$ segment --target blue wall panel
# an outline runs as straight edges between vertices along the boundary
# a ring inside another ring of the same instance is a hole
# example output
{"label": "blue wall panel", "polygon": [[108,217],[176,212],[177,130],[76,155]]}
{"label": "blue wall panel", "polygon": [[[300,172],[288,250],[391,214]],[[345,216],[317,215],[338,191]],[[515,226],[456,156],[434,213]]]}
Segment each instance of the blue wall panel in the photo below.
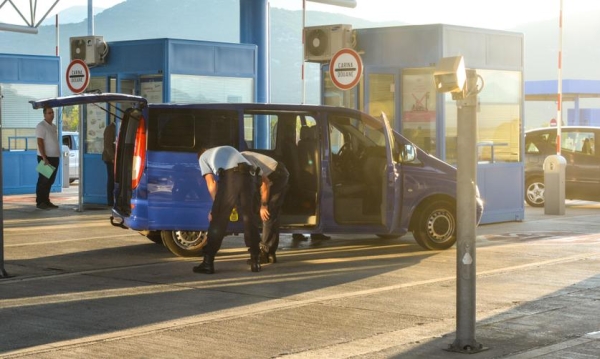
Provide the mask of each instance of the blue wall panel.
{"label": "blue wall panel", "polygon": [[[38,174],[35,168],[37,164],[37,155],[36,151],[2,151],[2,158],[3,193],[6,195],[15,194],[35,194],[37,180]],[[51,191],[60,193],[62,185],[62,165]]]}
{"label": "blue wall panel", "polygon": [[[18,55],[12,54],[0,54],[0,83],[13,84],[23,84],[58,85],[60,95],[60,57],[50,56]],[[37,162],[37,151],[2,151],[3,194],[34,194],[38,176],[35,169]],[[62,185],[62,171],[60,168],[52,192],[60,192]]]}
{"label": "blue wall panel", "polygon": [[253,47],[247,48],[219,47],[215,52],[215,58],[216,64],[215,68],[217,74],[232,76],[248,77],[253,76],[256,72],[256,56],[255,45],[250,45]]}
{"label": "blue wall panel", "polygon": [[60,62],[58,57],[50,56],[17,55],[5,54],[0,54],[0,82],[5,83],[27,83],[50,84],[58,84],[60,80]]}
{"label": "blue wall panel", "polygon": [[203,44],[187,42],[171,42],[169,45],[169,72],[177,74],[210,75],[215,74],[215,46]]}

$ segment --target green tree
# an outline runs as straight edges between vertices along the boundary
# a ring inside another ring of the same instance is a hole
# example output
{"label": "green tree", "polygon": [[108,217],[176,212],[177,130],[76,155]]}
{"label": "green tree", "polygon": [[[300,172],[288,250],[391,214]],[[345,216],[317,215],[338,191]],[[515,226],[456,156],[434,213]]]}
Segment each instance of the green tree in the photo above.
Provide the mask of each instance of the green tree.
{"label": "green tree", "polygon": [[79,112],[80,106],[76,105],[77,106],[69,106],[63,107],[62,116],[62,131],[77,131],[79,127]]}

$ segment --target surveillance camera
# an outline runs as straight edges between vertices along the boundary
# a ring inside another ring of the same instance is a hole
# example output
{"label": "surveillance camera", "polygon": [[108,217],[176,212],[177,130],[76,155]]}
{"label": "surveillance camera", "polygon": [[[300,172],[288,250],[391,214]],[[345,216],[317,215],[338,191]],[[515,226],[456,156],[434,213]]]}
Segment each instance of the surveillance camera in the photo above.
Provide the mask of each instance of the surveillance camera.
{"label": "surveillance camera", "polygon": [[446,57],[439,60],[434,72],[434,80],[438,92],[462,92],[466,82],[466,72],[464,62],[464,58],[460,55],[455,57]]}

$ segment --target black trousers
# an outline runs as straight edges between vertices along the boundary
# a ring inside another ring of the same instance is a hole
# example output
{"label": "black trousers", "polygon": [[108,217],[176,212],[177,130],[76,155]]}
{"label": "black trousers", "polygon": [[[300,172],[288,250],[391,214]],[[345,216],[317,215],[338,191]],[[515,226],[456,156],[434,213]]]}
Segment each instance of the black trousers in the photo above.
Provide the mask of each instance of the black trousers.
{"label": "black trousers", "polygon": [[275,253],[279,245],[280,223],[280,218],[281,210],[289,185],[288,187],[289,174],[287,170],[280,164],[275,172],[273,172],[270,178],[271,182],[272,182],[269,193],[268,208],[270,216],[268,220],[262,223],[262,235],[260,247],[262,251],[270,253]]}
{"label": "black trousers", "polygon": [[[50,202],[49,196],[50,194],[51,188],[55,181],[60,163],[59,157],[47,157],[49,163],[57,169],[52,173],[51,178],[46,178],[43,174],[38,174],[38,179],[36,187],[36,204],[38,204]],[[38,162],[42,161],[42,157],[38,155],[37,158]]]}
{"label": "black trousers", "polygon": [[252,207],[255,188],[253,176],[247,171],[236,171],[231,170],[222,172],[219,176],[217,191],[214,202],[212,206],[212,220],[209,225],[207,243],[203,250],[205,254],[214,256],[220,248],[227,229],[231,212],[234,207],[239,204],[238,212],[242,217],[244,225],[244,240],[251,254],[256,255],[260,254],[260,237],[258,229],[256,225],[256,214]]}
{"label": "black trousers", "polygon": [[110,207],[114,205],[114,162],[106,162],[105,160],[104,164],[105,163],[107,171],[107,185],[106,187],[107,191],[107,203]]}

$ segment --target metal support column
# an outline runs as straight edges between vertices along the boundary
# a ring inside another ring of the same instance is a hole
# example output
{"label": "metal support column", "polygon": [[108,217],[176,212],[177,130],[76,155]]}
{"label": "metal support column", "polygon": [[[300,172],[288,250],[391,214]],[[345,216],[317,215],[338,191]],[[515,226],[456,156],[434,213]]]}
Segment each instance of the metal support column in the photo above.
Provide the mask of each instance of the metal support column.
{"label": "metal support column", "polygon": [[[269,5],[267,0],[240,0],[240,43],[257,44],[257,77],[255,101],[259,103],[270,103],[270,82],[269,51],[270,47],[269,42]],[[256,129],[256,139],[262,142],[256,144],[257,148],[268,148],[268,140],[269,122],[261,120],[254,124]]]}
{"label": "metal support column", "polygon": [[458,127],[457,162],[457,277],[457,323],[456,338],[448,350],[463,353],[474,353],[488,349],[475,340],[476,305],[476,196],[478,151],[477,146],[477,117],[476,113],[477,103],[477,75],[475,70],[466,70],[467,77],[464,99],[457,100],[458,111],[457,116]]}

